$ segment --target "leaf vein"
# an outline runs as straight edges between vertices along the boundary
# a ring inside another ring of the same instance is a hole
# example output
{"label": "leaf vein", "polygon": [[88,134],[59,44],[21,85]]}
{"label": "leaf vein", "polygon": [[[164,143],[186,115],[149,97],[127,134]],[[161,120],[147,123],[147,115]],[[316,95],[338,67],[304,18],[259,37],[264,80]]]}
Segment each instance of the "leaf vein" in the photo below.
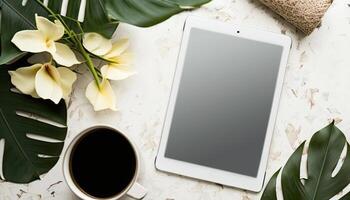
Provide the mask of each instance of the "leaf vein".
{"label": "leaf vein", "polygon": [[28,19],[17,10],[9,3],[7,1],[3,1],[4,4],[19,16],[30,26],[33,28],[36,28],[36,26]]}
{"label": "leaf vein", "polygon": [[[312,200],[315,200],[316,198],[317,193],[318,195],[319,186],[322,175],[323,177],[325,163],[327,158],[330,144],[331,136],[331,135],[333,131],[332,130],[329,136],[327,146],[325,152],[326,150],[325,154],[326,153],[322,162],[322,165],[319,176],[318,176],[316,184],[315,192],[314,192]],[[332,128],[333,130],[333,127]]]}

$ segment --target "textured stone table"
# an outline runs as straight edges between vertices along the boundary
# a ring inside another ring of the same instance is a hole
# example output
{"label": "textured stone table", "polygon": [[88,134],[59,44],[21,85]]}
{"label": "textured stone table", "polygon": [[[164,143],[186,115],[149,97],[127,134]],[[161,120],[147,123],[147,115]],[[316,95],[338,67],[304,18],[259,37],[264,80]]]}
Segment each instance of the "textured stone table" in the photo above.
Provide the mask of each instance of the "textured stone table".
{"label": "textured stone table", "polygon": [[[237,24],[250,26],[265,30],[281,33],[291,36],[293,40],[293,44],[288,65],[268,164],[267,173],[267,179],[285,162],[296,147],[302,142],[333,119],[337,120],[338,126],[350,137],[350,0],[335,0],[330,9],[325,16],[321,27],[313,32],[310,36],[304,37],[292,27],[259,3],[252,0],[214,0],[213,2],[194,12],[188,12],[175,16],[163,23],[154,27],[143,29],[122,24],[118,29],[117,36],[130,38],[135,59],[134,68],[138,73],[130,79],[112,84],[118,96],[119,112],[106,111],[95,113],[84,96],[84,89],[91,78],[83,69],[80,81],[76,85],[68,111],[69,125],[69,132],[67,138],[67,143],[81,130],[91,125],[100,123],[109,124],[126,131],[139,147],[142,157],[142,170],[139,180],[149,191],[146,200],[246,200],[259,199],[261,194],[252,193],[233,188],[226,187],[156,171],[154,167],[154,161],[160,140],[162,124],[176,63],[181,37],[184,20],[188,15],[192,15],[224,21],[230,24]],[[61,160],[55,167],[39,181],[34,182],[28,185],[18,185],[6,183],[0,183],[0,200],[7,199],[54,199],[65,200],[76,199],[71,193],[64,182],[61,170]]]}

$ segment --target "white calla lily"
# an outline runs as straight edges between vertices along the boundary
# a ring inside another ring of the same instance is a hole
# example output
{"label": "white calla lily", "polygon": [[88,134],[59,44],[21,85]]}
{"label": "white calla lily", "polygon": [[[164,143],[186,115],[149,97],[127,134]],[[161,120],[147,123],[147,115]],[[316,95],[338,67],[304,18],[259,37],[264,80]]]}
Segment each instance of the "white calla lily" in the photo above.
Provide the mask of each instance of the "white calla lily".
{"label": "white calla lily", "polygon": [[14,86],[20,91],[25,94],[31,95],[32,97],[37,98],[49,99],[58,104],[63,97],[67,102],[70,93],[71,93],[73,84],[77,78],[75,73],[70,70],[66,68],[62,67],[57,68],[49,63],[44,64],[37,64],[27,67],[18,68],[16,71],[9,71],[11,77],[11,81]]}
{"label": "white calla lily", "polygon": [[[128,39],[124,38],[124,39],[117,40],[117,41],[113,43],[111,49],[110,47],[110,51],[105,55],[105,58],[109,59],[113,61],[119,61],[119,57],[123,55],[123,53],[126,53],[128,48],[130,44]],[[130,58],[129,56],[128,58]],[[124,61],[126,61],[125,59]],[[129,61],[128,59],[127,61]]]}
{"label": "white calla lily", "polygon": [[95,111],[102,111],[100,110],[110,109],[116,111],[116,104],[115,95],[113,90],[108,80],[107,79],[103,79],[99,87],[97,85],[95,81],[92,81],[88,86],[86,90],[86,96],[90,102],[93,106]]}
{"label": "white calla lily", "polygon": [[128,66],[127,65],[117,64],[109,64],[102,66],[101,70],[102,76],[108,79],[113,80],[122,80],[127,78],[135,74],[135,72],[130,71]]}
{"label": "white calla lily", "polygon": [[109,40],[100,35],[96,33],[86,33],[83,39],[83,43],[85,48],[92,53],[99,56],[109,62],[101,68],[101,72],[104,77],[111,80],[122,80],[127,78],[134,74],[129,68],[131,64],[131,54],[127,52],[128,46],[129,48],[129,43],[128,39],[120,39],[113,43],[112,40]]}
{"label": "white calla lily", "polygon": [[42,66],[42,64],[36,64],[29,67],[25,67],[19,68],[15,71],[8,71],[11,76],[11,81],[14,86],[22,93],[30,95],[35,98],[39,98],[39,97],[35,89],[35,77],[37,73]]}
{"label": "white calla lily", "polygon": [[35,78],[35,88],[38,95],[39,96],[44,99],[50,99],[55,103],[57,104],[63,96],[63,92],[61,88],[60,77],[60,75],[57,69],[51,65],[46,65],[44,64],[39,70],[36,75]]}
{"label": "white calla lily", "polygon": [[77,59],[74,53],[67,45],[61,43],[55,42],[63,37],[64,33],[64,27],[57,19],[54,23],[45,18],[35,15],[36,21],[37,30],[25,30],[17,32],[14,36],[11,41],[22,51],[34,53],[45,52],[49,52],[57,63],[61,65],[69,67],[76,64],[80,63]]}
{"label": "white calla lily", "polygon": [[84,34],[83,39],[83,45],[87,50],[96,55],[100,56],[104,55],[108,53],[112,47],[112,41],[105,38],[101,35],[97,33],[95,33],[91,32],[93,33],[88,33]]}
{"label": "white calla lily", "polygon": [[61,86],[60,84],[63,93],[63,97],[61,97],[67,101],[69,100],[69,95],[70,95],[72,91],[72,87],[74,83],[77,79],[77,78],[76,74],[69,69],[64,67],[59,67],[57,69],[60,75],[61,79],[60,78]]}

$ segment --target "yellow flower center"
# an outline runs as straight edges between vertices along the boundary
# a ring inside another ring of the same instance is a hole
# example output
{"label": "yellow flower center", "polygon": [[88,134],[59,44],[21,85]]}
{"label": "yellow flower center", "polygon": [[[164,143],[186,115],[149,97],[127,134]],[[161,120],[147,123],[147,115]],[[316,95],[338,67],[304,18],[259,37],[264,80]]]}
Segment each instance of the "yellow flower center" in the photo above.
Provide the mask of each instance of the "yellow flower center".
{"label": "yellow flower center", "polygon": [[45,42],[48,49],[49,48],[50,49],[54,47],[54,41],[50,39],[47,38]]}
{"label": "yellow flower center", "polygon": [[57,76],[57,72],[54,71],[53,66],[52,67],[50,63],[47,63],[43,65],[44,68],[46,72],[54,81],[59,82],[59,78]]}

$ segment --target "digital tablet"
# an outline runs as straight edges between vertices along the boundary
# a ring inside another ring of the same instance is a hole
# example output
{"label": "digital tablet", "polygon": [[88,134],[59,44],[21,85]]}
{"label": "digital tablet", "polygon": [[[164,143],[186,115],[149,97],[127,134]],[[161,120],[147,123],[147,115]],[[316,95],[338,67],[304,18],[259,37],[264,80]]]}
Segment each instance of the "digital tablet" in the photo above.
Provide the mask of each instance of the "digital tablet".
{"label": "digital tablet", "polygon": [[230,186],[241,188],[253,191],[260,191],[263,185],[269,150],[278,108],[291,41],[287,36],[218,22],[190,17],[185,22],[183,37],[164,123],[159,151],[156,160],[156,168],[160,170]]}

